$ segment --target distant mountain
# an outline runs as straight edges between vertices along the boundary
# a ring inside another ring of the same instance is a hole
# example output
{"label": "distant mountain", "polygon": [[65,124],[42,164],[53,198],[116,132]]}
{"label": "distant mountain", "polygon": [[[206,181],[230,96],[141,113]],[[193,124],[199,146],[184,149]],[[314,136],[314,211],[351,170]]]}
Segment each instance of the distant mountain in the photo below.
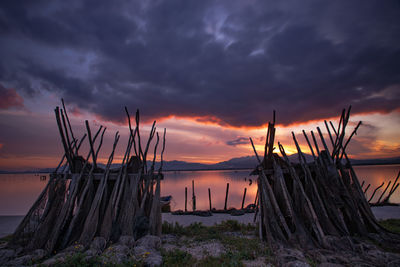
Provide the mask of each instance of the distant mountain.
{"label": "distant mountain", "polygon": [[[258,162],[255,156],[245,156],[243,157],[233,158],[226,161],[221,162],[214,164],[190,163],[192,162],[178,161],[175,160],[171,161],[163,161],[163,170],[167,171],[190,170],[211,170],[234,169],[251,169],[256,167]],[[392,157],[394,158],[371,159],[360,160],[356,159],[351,159],[352,165],[377,165],[396,164],[400,164],[400,157]],[[19,173],[48,173],[52,172],[55,168],[46,168],[42,169],[36,169],[24,171],[19,171]],[[290,161],[294,163],[299,163],[298,154],[293,154],[288,156]],[[12,171],[0,170],[0,174],[17,173],[16,171]],[[313,158],[311,155],[305,154],[306,160],[308,162],[312,162]],[[161,162],[155,162],[155,169],[158,170]],[[112,168],[118,168],[121,164],[112,164]],[[148,160],[148,167],[150,168],[152,162]],[[99,163],[98,165],[103,168],[105,168],[104,164]]]}
{"label": "distant mountain", "polygon": [[396,164],[400,164],[400,157],[395,157],[391,158],[373,159],[365,159],[361,160],[355,159],[351,159],[351,163],[354,165],[381,165]]}
{"label": "distant mountain", "polygon": [[257,165],[257,160],[255,156],[244,156],[246,157],[233,158],[227,161],[220,162],[215,164],[207,165],[215,169],[233,169],[238,168],[236,169],[255,168]]}

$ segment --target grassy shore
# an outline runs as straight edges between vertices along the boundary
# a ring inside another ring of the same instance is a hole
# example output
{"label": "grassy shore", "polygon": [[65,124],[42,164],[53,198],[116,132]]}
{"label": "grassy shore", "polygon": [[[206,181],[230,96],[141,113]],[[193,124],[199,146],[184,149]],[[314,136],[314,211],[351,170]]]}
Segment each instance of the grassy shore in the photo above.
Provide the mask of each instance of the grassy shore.
{"label": "grassy shore", "polygon": [[[185,227],[175,223],[175,224],[164,222],[162,226],[163,237],[162,238],[163,245],[161,250],[161,254],[163,259],[163,266],[263,266],[268,265],[273,266],[274,259],[265,243],[259,240],[257,227],[251,224],[242,224],[233,220],[229,220],[213,226],[205,226],[200,223],[194,223]],[[140,259],[127,262],[118,265],[108,264],[104,265],[99,256],[87,260],[84,253],[76,253],[67,258],[65,262],[57,264],[56,266],[80,266],[84,267],[88,266],[144,266],[144,261]],[[380,221],[381,225],[393,232],[400,234],[400,219],[389,219]],[[0,243],[4,243],[10,241],[11,235],[0,239]],[[308,262],[311,266],[315,266],[314,260],[310,258]]]}

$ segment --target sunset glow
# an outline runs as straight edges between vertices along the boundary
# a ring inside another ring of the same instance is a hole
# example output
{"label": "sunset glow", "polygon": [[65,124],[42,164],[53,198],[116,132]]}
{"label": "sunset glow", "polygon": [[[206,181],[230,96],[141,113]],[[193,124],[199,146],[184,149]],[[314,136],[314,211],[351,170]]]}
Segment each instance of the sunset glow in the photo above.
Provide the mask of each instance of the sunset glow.
{"label": "sunset glow", "polygon": [[[128,140],[127,120],[124,110],[125,105],[132,115],[139,109],[143,134],[148,134],[153,120],[157,120],[158,132],[167,127],[167,147],[165,159],[204,163],[213,163],[254,154],[248,138],[252,137],[259,155],[263,153],[267,125],[276,110],[277,138],[284,146],[288,154],[297,153],[290,132],[295,132],[303,152],[310,153],[301,131],[316,131],[316,125],[326,134],[324,120],[333,120],[336,126],[342,109],[352,106],[351,129],[361,120],[363,124],[348,148],[349,155],[359,159],[393,157],[400,157],[400,99],[399,52],[400,34],[397,26],[399,5],[394,1],[385,1],[385,4],[363,3],[361,10],[356,3],[346,5],[335,1],[322,6],[315,3],[304,4],[291,1],[286,4],[269,1],[244,1],[181,3],[182,9],[169,1],[107,3],[103,1],[94,6],[78,3],[66,6],[56,1],[50,5],[39,2],[25,4],[10,1],[0,5],[1,16],[0,67],[0,170],[19,170],[55,167],[63,153],[58,134],[53,111],[63,97],[77,137],[84,134],[84,121],[88,119],[93,129],[103,124],[107,129],[100,162],[106,162],[114,133],[120,131],[121,148]],[[122,159],[123,149],[118,148],[116,160]],[[86,143],[81,152],[87,151]]]}

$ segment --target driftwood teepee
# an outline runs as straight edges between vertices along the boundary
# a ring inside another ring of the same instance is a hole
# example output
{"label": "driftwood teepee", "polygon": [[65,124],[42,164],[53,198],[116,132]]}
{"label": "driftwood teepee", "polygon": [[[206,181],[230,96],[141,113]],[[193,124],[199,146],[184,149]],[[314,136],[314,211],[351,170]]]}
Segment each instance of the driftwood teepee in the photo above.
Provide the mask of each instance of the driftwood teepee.
{"label": "driftwood teepee", "polygon": [[[65,152],[57,168],[50,176],[49,182],[16,230],[10,243],[11,246],[22,246],[28,251],[40,248],[52,253],[76,242],[87,247],[95,236],[102,236],[108,241],[116,241],[122,235],[131,235],[137,238],[148,232],[155,235],[161,235],[160,182],[162,178],[162,163],[165,146],[165,128],[164,131],[161,158],[161,165],[157,173],[154,169],[159,138],[154,121],[145,147],[142,147],[139,126],[139,111],[136,112],[136,127],[132,129],[130,116],[127,109],[125,109],[129,125],[129,139],[122,162],[117,168],[112,166],[116,148],[120,138],[119,132],[115,134],[112,151],[104,168],[99,167],[97,160],[98,155],[103,143],[103,139],[106,128],[101,126],[93,136],[88,120],[85,122],[86,128],[86,134],[78,141],[75,137],[63,102],[63,109],[55,108],[55,115],[61,139]],[[154,155],[151,164],[147,164],[146,160],[153,137],[156,136],[156,142],[154,146]],[[80,155],[80,148],[86,138],[90,148],[85,158]]]}
{"label": "driftwood teepee", "polygon": [[337,129],[330,121],[330,127],[325,120],[327,134],[332,145],[330,150],[319,127],[317,127],[319,143],[315,134],[311,130],[312,144],[308,135],[303,131],[304,137],[314,158],[314,162],[307,162],[294,133],[292,131],[292,137],[298,153],[299,163],[295,164],[290,161],[283,146],[278,142],[278,146],[282,156],[274,153],[275,131],[275,112],[273,121],[269,123],[265,147],[264,157],[260,159],[250,137],[250,141],[260,164],[255,171],[258,176],[259,207],[260,217],[259,224],[261,238],[267,241],[270,247],[275,250],[281,247],[298,247],[306,250],[316,248],[330,249],[335,246],[332,237],[355,237],[368,238],[392,249],[400,250],[400,236],[392,233],[380,226],[373,214],[361,188],[359,182],[346,153],[347,146],[361,124],[360,121],[346,141],[345,138],[350,115],[350,109],[343,111]]}

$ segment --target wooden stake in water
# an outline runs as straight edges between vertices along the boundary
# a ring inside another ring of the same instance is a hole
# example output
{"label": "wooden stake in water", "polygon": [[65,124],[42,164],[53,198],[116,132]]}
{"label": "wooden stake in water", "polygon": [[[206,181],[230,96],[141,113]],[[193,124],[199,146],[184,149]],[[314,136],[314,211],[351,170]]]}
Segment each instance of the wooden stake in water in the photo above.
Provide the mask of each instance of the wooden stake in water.
{"label": "wooden stake in water", "polygon": [[212,209],[211,194],[210,188],[208,188],[209,202],[209,208],[211,212]]}
{"label": "wooden stake in water", "polygon": [[197,210],[196,209],[196,200],[194,188],[194,180],[192,180],[192,203],[193,211]]}
{"label": "wooden stake in water", "polygon": [[257,206],[258,204],[258,196],[259,190],[257,189],[256,195],[254,203],[254,206]]}
{"label": "wooden stake in water", "polygon": [[244,191],[244,193],[242,201],[241,209],[245,208],[244,207],[244,205],[246,194],[247,189],[245,186]]}
{"label": "wooden stake in water", "polygon": [[187,187],[185,187],[185,212],[187,212]]}
{"label": "wooden stake in water", "polygon": [[227,183],[226,194],[225,201],[224,210],[227,210],[227,203],[228,199],[229,187],[229,183]]}

